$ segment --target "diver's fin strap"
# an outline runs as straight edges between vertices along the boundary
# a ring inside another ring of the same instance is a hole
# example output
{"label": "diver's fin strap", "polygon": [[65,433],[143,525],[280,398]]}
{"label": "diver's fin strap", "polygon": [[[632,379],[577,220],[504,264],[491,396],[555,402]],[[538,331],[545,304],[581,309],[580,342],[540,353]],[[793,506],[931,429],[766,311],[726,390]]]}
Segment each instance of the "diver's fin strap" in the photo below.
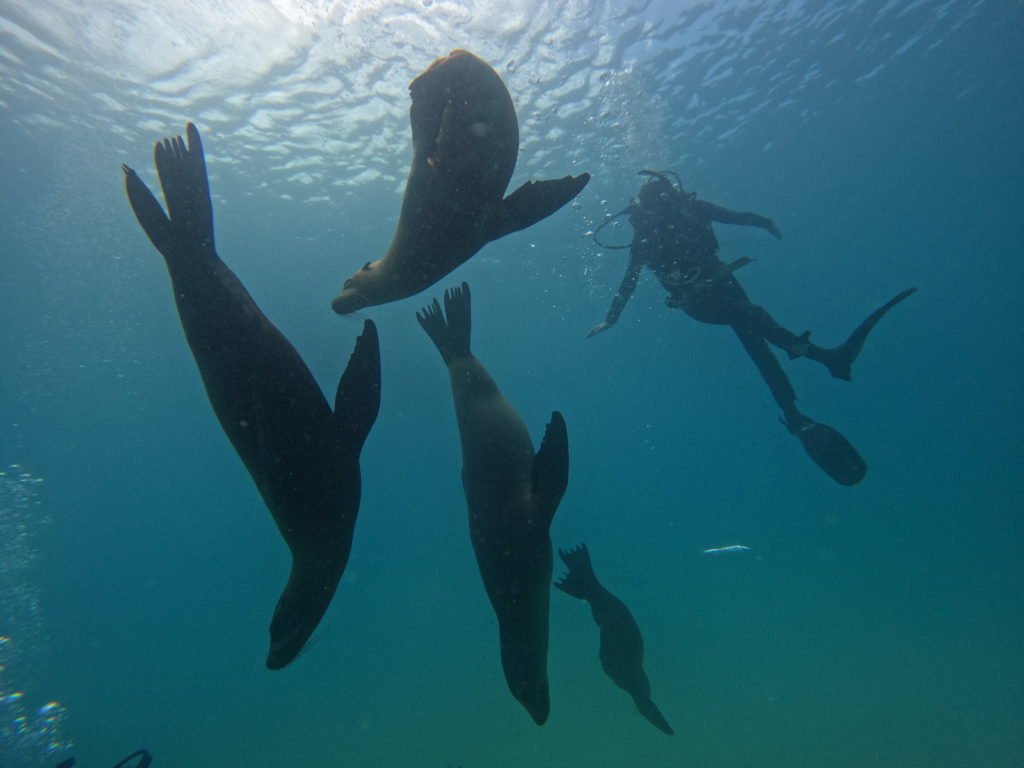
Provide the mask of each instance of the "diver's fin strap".
{"label": "diver's fin strap", "polygon": [[811,346],[810,335],[810,330],[804,332],[799,336],[798,340],[786,348],[784,348],[790,360],[796,359],[806,355]]}

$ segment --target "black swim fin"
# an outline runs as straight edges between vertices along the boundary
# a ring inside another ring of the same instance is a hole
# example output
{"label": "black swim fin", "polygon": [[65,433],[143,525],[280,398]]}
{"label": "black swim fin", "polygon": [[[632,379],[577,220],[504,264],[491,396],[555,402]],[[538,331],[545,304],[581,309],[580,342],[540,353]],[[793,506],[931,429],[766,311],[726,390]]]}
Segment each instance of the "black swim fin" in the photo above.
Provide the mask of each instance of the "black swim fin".
{"label": "black swim fin", "polygon": [[526,182],[502,201],[500,217],[494,222],[491,231],[487,232],[487,240],[492,241],[519,230],[525,229],[551,215],[577,196],[591,179],[590,174],[585,173],[578,176],[568,176],[558,179]]}
{"label": "black swim fin", "polygon": [[801,423],[797,425],[784,423],[792,434],[798,437],[807,453],[818,466],[835,481],[841,485],[852,486],[863,480],[867,470],[866,463],[854,446],[840,433],[830,426],[816,422],[807,417],[802,417]]}
{"label": "black swim fin", "polygon": [[833,377],[848,381],[852,380],[852,365],[862,349],[868,335],[877,323],[889,310],[916,291],[916,286],[902,292],[871,313],[853,332],[845,342],[837,347],[829,349],[811,348],[806,353],[809,358],[822,363],[826,366]]}

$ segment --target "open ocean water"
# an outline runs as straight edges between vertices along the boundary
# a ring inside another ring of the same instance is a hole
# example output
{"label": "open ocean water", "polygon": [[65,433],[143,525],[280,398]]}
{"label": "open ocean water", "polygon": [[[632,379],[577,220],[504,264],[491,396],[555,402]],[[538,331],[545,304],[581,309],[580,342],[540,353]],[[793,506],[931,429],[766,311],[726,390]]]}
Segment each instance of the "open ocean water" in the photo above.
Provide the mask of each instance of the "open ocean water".
{"label": "open ocean water", "polygon": [[[0,765],[106,768],[141,746],[154,753],[154,768],[337,766],[382,767],[1021,768],[1024,764],[1024,406],[1024,100],[1023,5],[1019,0],[534,2],[373,1],[0,0],[0,330],[0,733]],[[512,183],[589,171],[594,180],[573,203],[540,224],[491,244],[453,274],[417,297],[366,310],[381,329],[383,406],[362,455],[364,493],[350,565],[312,646],[288,669],[266,671],[267,625],[288,569],[288,550],[210,409],[179,324],[165,268],[128,208],[119,163],[129,163],[153,186],[152,143],[195,121],[204,135],[213,191],[219,252],[332,393],[361,326],[333,314],[328,304],[350,272],[382,255],[394,229],[411,153],[407,83],[434,59],[459,46],[475,51],[503,76],[518,110],[522,151]],[[653,698],[677,733],[666,737],[644,720],[598,665],[598,633],[585,604],[555,590],[551,605],[551,719],[538,728],[505,689],[494,623],[468,540],[458,438],[446,371],[413,314],[461,279],[474,289],[474,347],[538,441],[552,410],[562,410],[570,430],[571,478],[551,532],[556,548],[587,542],[600,580],[631,608],[644,634]],[[919,288],[874,330],[847,384],[808,360],[783,361],[806,413],[843,431],[869,462],[867,479],[851,489],[829,481],[781,426],[768,391],[729,328],[703,325],[664,305],[664,292],[648,272],[616,327],[592,339],[625,268],[626,252],[596,248],[589,233],[638,192],[641,168],[672,169],[704,200],[773,217],[785,240],[755,229],[716,225],[724,259],[755,258],[737,278],[782,324],[836,345],[874,308],[907,286]],[[706,555],[704,549],[736,544],[751,551]]]}

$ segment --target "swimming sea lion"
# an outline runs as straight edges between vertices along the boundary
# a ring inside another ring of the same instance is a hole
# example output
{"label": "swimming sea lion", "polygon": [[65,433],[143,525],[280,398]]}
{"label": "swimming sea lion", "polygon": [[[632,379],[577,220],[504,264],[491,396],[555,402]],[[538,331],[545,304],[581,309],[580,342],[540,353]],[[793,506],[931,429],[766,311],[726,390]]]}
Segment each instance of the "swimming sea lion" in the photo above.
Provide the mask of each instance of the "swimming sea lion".
{"label": "swimming sea lion", "polygon": [[551,215],[576,196],[590,180],[589,174],[526,183],[502,200],[515,167],[519,144],[517,119],[512,100],[499,75],[489,65],[468,51],[457,50],[434,62],[410,84],[413,156],[395,236],[384,258],[366,265],[346,280],[341,293],[331,302],[335,313],[344,314],[411,296],[429,287],[470,258],[487,243],[527,227]]}
{"label": "swimming sea lion", "polygon": [[545,723],[549,710],[547,660],[552,549],[548,530],[568,482],[568,436],[562,415],[555,410],[536,455],[527,428],[486,370],[470,351],[471,311],[469,286],[465,283],[444,293],[444,314],[437,300],[417,314],[417,319],[437,348],[449,370],[463,455],[462,478],[467,503],[471,539],[483,583],[498,620],[502,664],[508,687],[538,725]]}
{"label": "swimming sea lion", "polygon": [[642,667],[643,655],[643,639],[639,628],[628,607],[599,583],[593,571],[588,549],[583,543],[571,550],[559,550],[559,555],[570,571],[553,585],[570,595],[590,603],[593,617],[600,629],[600,646],[599,655],[602,668],[615,684],[631,695],[638,711],[658,729],[671,736],[675,733],[651,699],[649,681]]}
{"label": "swimming sea lion", "polygon": [[295,349],[261,311],[234,273],[221,261],[214,247],[213,215],[202,144],[195,125],[187,125],[188,147],[179,136],[156,143],[155,158],[168,214],[131,167],[123,166],[128,197],[137,219],[167,264],[182,325],[216,416],[256,484],[292,554],[292,570],[270,624],[271,645],[266,664],[271,670],[283,667],[296,657],[325,613],[348,561],[360,499],[360,452],[380,406],[380,368],[378,335],[373,323],[367,320],[337,389],[333,413],[314,378]]}

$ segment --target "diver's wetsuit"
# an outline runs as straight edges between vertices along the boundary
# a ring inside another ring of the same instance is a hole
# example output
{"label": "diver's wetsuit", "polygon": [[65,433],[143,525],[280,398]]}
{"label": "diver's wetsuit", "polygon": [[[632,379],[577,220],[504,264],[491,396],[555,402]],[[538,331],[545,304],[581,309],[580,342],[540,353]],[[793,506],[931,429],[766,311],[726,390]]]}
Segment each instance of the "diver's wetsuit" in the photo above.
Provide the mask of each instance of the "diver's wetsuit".
{"label": "diver's wetsuit", "polygon": [[754,213],[733,211],[704,201],[675,187],[663,174],[645,171],[652,178],[640,189],[639,200],[626,209],[636,234],[630,247],[629,265],[604,321],[589,332],[591,336],[613,326],[634,291],[644,265],[650,269],[669,293],[666,304],[680,309],[702,323],[730,325],[758,369],[782,411],[785,426],[799,438],[812,458],[834,479],[849,486],[861,480],[867,467],[852,446],[836,431],[798,412],[795,391],[768,342],[786,351],[790,358],[805,356],[826,366],[834,377],[850,380],[852,364],[872,327],[893,306],[916,290],[905,290],[867,318],[841,346],[825,349],[810,342],[808,333],[798,335],[778,324],[765,309],[751,302],[732,272],[750,261],[747,257],[727,264],[718,259],[719,244],[712,228],[712,222],[761,227],[781,239],[781,233],[770,219]]}
{"label": "diver's wetsuit", "polygon": [[730,325],[766,381],[788,424],[797,424],[801,417],[795,407],[796,395],[783,369],[766,344],[765,339],[792,354],[805,343],[801,337],[779,325],[763,308],[751,302],[727,265],[718,258],[719,244],[710,224],[716,222],[760,227],[782,238],[771,220],[755,213],[733,211],[676,191],[669,183],[656,178],[646,184],[639,203],[629,212],[636,236],[630,251],[629,265],[605,320],[606,327],[615,323],[636,287],[643,266],[648,266],[669,293],[667,305],[680,309],[702,323]]}

